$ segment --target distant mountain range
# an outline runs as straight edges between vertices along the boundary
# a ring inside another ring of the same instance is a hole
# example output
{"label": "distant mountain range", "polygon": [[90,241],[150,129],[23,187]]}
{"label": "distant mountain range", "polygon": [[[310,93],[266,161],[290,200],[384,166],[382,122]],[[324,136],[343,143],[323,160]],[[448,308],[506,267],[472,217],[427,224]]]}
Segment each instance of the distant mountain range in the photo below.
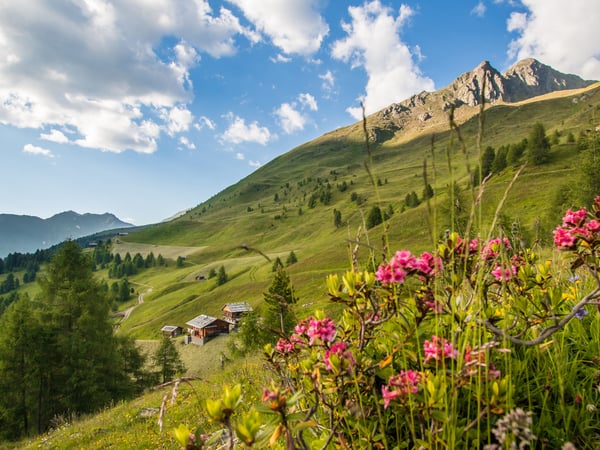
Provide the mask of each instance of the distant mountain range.
{"label": "distant mountain range", "polygon": [[0,257],[4,257],[10,253],[17,252],[23,253],[34,252],[39,249],[45,249],[68,239],[75,239],[107,230],[133,227],[133,225],[122,221],[111,213],[97,214],[87,213],[82,215],[72,211],[67,211],[55,215],[47,219],[34,216],[6,214],[0,214]]}

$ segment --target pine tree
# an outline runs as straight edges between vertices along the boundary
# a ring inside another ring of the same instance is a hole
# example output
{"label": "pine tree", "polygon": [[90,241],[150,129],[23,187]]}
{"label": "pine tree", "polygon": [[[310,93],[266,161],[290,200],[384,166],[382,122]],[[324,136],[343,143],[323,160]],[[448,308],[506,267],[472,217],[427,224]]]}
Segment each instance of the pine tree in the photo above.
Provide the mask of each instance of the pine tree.
{"label": "pine tree", "polygon": [[40,325],[34,317],[33,312],[29,298],[25,296],[12,303],[3,314],[0,319],[0,437],[11,439],[28,434],[35,425],[36,409],[35,399],[36,379],[38,368],[35,361],[35,356],[38,352],[35,331]]}
{"label": "pine tree", "polygon": [[293,250],[289,253],[289,254],[286,260],[286,266],[289,266],[296,263],[298,260],[296,255]]}
{"label": "pine tree", "polygon": [[375,205],[370,210],[367,216],[366,221],[366,225],[367,229],[373,228],[374,227],[382,223],[383,221],[382,213],[380,208],[379,207]]}
{"label": "pine tree", "polygon": [[217,278],[217,285],[219,286],[225,284],[228,280],[228,276],[223,265],[221,265],[218,271]]}
{"label": "pine tree", "polygon": [[481,171],[482,179],[489,175],[492,171],[492,165],[495,158],[495,151],[493,147],[489,146],[485,148],[485,149],[481,157]]}
{"label": "pine tree", "polygon": [[267,292],[263,294],[265,302],[267,303],[267,310],[265,316],[265,323],[276,330],[283,335],[287,336],[295,324],[294,315],[291,307],[297,302],[289,276],[285,270],[280,268],[275,274],[271,284]]}
{"label": "pine tree", "polygon": [[164,335],[159,347],[153,355],[153,363],[159,368],[159,372],[162,383],[170,381],[174,378],[174,376],[185,372],[185,367],[175,346],[170,337]]}
{"label": "pine tree", "polygon": [[539,165],[544,164],[548,160],[550,148],[550,144],[545,132],[544,126],[540,123],[535,123],[532,129],[528,141],[528,155],[531,162],[535,165]]}

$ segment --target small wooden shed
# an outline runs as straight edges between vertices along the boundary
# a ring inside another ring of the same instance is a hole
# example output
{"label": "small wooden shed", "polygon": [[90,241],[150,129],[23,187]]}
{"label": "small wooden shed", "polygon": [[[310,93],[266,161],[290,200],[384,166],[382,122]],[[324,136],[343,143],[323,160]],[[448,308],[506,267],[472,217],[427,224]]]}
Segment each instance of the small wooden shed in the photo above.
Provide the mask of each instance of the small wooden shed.
{"label": "small wooden shed", "polygon": [[183,330],[182,327],[173,325],[166,325],[161,328],[161,333],[165,336],[172,337],[176,337],[182,334]]}
{"label": "small wooden shed", "polygon": [[185,323],[189,326],[188,333],[189,331],[189,338],[188,343],[192,343],[198,345],[203,345],[208,339],[221,334],[229,334],[229,323],[224,320],[202,314]]}
{"label": "small wooden shed", "polygon": [[237,324],[243,315],[253,310],[251,306],[246,302],[239,302],[237,303],[229,303],[224,305],[222,309],[225,320],[233,324]]}

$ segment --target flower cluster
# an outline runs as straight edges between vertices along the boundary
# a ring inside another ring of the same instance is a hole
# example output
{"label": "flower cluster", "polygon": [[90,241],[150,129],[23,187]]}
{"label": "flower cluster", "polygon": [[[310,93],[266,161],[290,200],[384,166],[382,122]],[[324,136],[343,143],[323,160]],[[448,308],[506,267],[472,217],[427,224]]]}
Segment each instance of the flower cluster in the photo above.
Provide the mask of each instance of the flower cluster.
{"label": "flower cluster", "polygon": [[452,343],[445,339],[439,337],[435,335],[432,335],[431,340],[425,340],[424,345],[423,344],[425,358],[424,359],[424,363],[428,363],[431,359],[438,361],[442,360],[444,358],[456,359],[458,355],[458,350],[454,349]]}
{"label": "flower cluster", "polygon": [[334,361],[339,361],[341,365],[349,370],[353,367],[356,363],[354,356],[351,350],[347,349],[346,343],[342,341],[333,344],[329,349],[325,351],[324,357],[325,369],[329,371],[333,371],[335,365],[336,365]]}
{"label": "flower cluster", "polygon": [[[575,211],[568,209],[562,220],[562,225],[558,226],[553,232],[554,238],[554,244],[561,250],[571,250],[575,248],[580,240],[590,243],[600,240],[600,221],[595,218],[589,218],[591,216],[585,208]],[[596,214],[600,209],[600,196],[595,198],[594,207]]]}
{"label": "flower cluster", "polygon": [[421,381],[422,377],[420,373],[412,370],[401,370],[399,374],[390,376],[386,385],[382,386],[382,396],[384,400],[384,409],[388,408],[391,401],[396,398],[410,394],[415,394],[419,392],[419,384]]}
{"label": "flower cluster", "polygon": [[489,260],[496,259],[500,253],[511,249],[511,245],[508,238],[504,237],[505,238],[496,238],[488,241],[482,251],[482,256],[485,260]]}
{"label": "flower cluster", "polygon": [[502,280],[506,281],[512,279],[517,274],[517,270],[516,266],[511,264],[510,267],[503,267],[500,264],[496,264],[494,268],[491,273],[497,281],[502,281]]}
{"label": "flower cluster", "polygon": [[403,250],[395,253],[389,263],[380,265],[376,273],[376,279],[385,284],[398,283],[403,284],[407,276],[412,274],[416,274],[422,277],[430,277],[434,272],[434,258],[430,253],[424,252],[419,258],[407,250]]}

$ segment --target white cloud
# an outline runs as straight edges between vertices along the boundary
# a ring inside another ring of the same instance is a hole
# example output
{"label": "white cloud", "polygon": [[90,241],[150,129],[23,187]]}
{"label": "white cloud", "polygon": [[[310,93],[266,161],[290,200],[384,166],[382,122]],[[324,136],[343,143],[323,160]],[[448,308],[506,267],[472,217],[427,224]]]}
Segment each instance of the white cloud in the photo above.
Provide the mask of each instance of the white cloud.
{"label": "white cloud", "polygon": [[271,57],[270,60],[274,63],[287,63],[293,60],[292,59],[292,58],[284,56],[285,55],[279,54],[275,57]]}
{"label": "white cloud", "polygon": [[50,129],[50,133],[44,134],[45,133],[40,134],[40,139],[42,139],[58,143],[64,144],[69,142],[69,140],[60,130],[54,129]]}
{"label": "white cloud", "polygon": [[191,150],[195,149],[196,147],[194,143],[189,141],[188,137],[182,136],[179,139],[179,143],[184,146]]}
{"label": "white cloud", "polygon": [[165,123],[165,131],[171,136],[177,133],[189,130],[189,128],[193,121],[193,115],[184,105],[179,105],[169,109],[163,109],[160,115]]}
{"label": "white cloud", "polygon": [[245,160],[245,155],[243,153],[239,152],[235,154],[237,155],[235,156],[237,160]]}
{"label": "white cloud", "polygon": [[319,2],[315,0],[228,0],[242,10],[247,19],[253,23],[259,31],[269,36],[273,44],[281,49],[284,53],[289,54],[311,55],[319,49],[324,38],[329,33],[329,27],[318,11]]}
{"label": "white cloud", "polygon": [[257,168],[261,166],[262,165],[259,161],[249,160],[248,162],[249,166],[254,167],[252,168]]}
{"label": "white cloud", "polygon": [[46,156],[47,157],[52,158],[54,157],[53,153],[49,150],[41,147],[35,146],[31,144],[26,144],[23,149],[24,152],[30,154]]}
{"label": "white cloud", "polygon": [[216,127],[216,123],[209,118],[205,116],[201,116],[198,122],[194,124],[194,126],[197,130],[201,130],[205,127],[209,128],[210,130],[214,130]]}
{"label": "white cloud", "polygon": [[280,125],[286,134],[290,134],[296,131],[303,130],[307,121],[306,117],[302,115],[302,113],[298,111],[289,103],[283,103],[275,112],[275,114],[278,119]]}
{"label": "white cloud", "polygon": [[600,41],[600,9],[596,0],[574,0],[567,3],[561,0],[522,0],[523,5],[528,9],[527,13],[512,12],[507,24],[508,31],[516,32],[520,35],[511,42],[508,52],[509,57],[519,60],[530,56],[563,72],[577,74],[587,79],[600,79],[600,53],[598,45]]}
{"label": "white cloud", "polygon": [[275,138],[271,133],[268,128],[261,126],[255,121],[247,125],[244,119],[234,115],[233,113],[230,113],[226,116],[230,123],[228,128],[220,137],[220,141],[223,143],[240,144],[246,142],[252,142],[265,145]]}
{"label": "white cloud", "polygon": [[298,98],[300,102],[304,107],[308,107],[309,109],[313,111],[317,111],[318,110],[318,106],[315,97],[308,93],[302,93],[300,94],[299,94]]}
{"label": "white cloud", "polygon": [[[433,80],[423,76],[413,60],[413,56],[407,45],[401,40],[400,33],[402,27],[413,14],[412,8],[402,4],[396,18],[390,8],[383,5],[379,0],[375,0],[358,7],[349,7],[348,11],[352,19],[350,23],[343,23],[342,27],[347,34],[346,38],[335,41],[332,47],[332,57],[350,63],[352,68],[361,67],[367,72],[368,80],[363,100],[367,114],[374,112],[394,102],[401,101],[422,90],[434,90]],[[356,119],[360,119],[362,115],[362,108],[351,107],[346,110]]]}
{"label": "white cloud", "polygon": [[[98,0],[70,2],[1,2],[0,7],[0,55],[7,55],[0,59],[0,123],[25,128],[67,127],[79,135],[75,145],[118,152],[128,149],[148,153],[154,152],[162,130],[172,134],[186,129],[185,105],[193,99],[188,71],[199,62],[201,52],[217,57],[231,55],[235,52],[235,37],[241,34],[252,40],[256,35],[241,26],[237,18],[226,7],[212,12],[207,0],[191,0],[172,2],[168,0],[113,2]],[[177,40],[165,49],[166,37]],[[56,133],[49,138],[60,138]]]}
{"label": "white cloud", "polygon": [[480,17],[484,17],[486,11],[486,7],[483,1],[480,0],[475,7],[471,10],[471,14]]}
{"label": "white cloud", "polygon": [[322,83],[321,88],[327,93],[331,93],[334,87],[335,83],[335,79],[333,73],[329,70],[328,70],[323,74],[319,75],[319,79],[323,80]]}

